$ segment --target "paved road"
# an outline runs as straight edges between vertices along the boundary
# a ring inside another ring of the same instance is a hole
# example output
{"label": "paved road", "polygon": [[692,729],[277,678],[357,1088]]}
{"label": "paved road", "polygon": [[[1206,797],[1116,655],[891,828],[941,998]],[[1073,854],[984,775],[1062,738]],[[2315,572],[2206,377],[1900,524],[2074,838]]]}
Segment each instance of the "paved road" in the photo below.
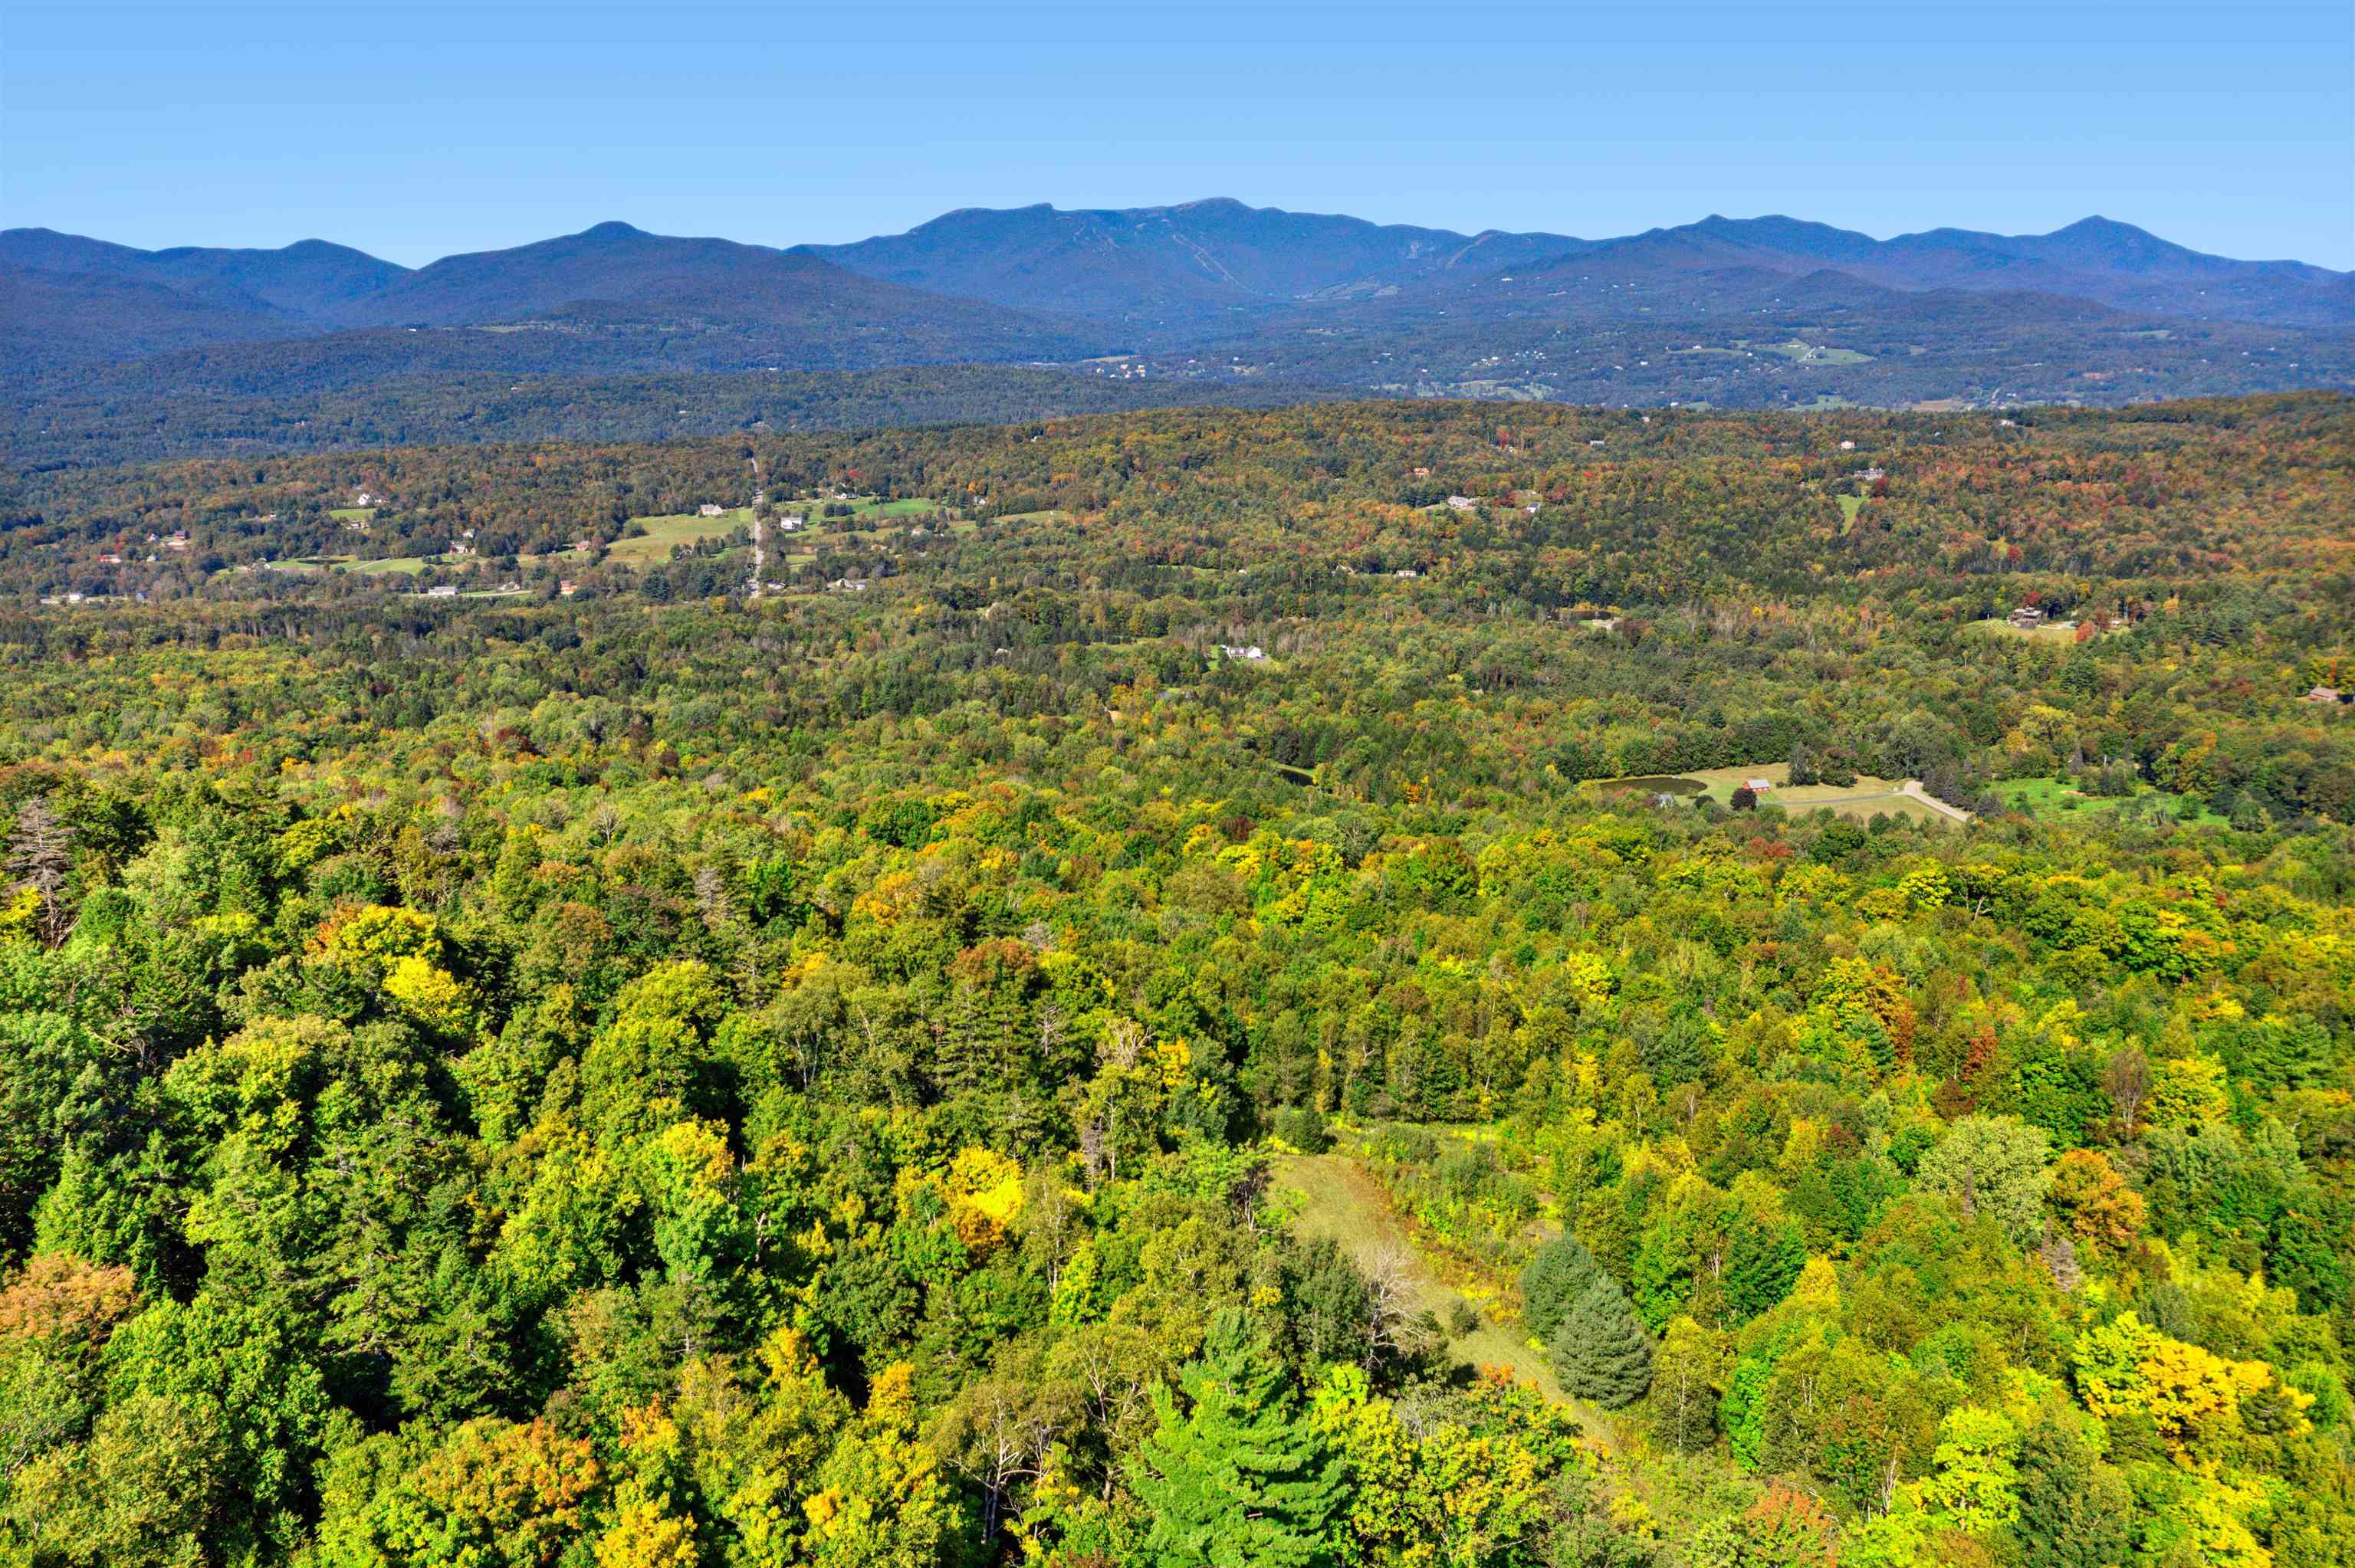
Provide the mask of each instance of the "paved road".
{"label": "paved road", "polygon": [[1973,820],[1973,814],[1929,795],[1919,779],[1907,779],[1901,785],[1901,793],[1917,800],[1933,810],[1958,821],[1967,822]]}

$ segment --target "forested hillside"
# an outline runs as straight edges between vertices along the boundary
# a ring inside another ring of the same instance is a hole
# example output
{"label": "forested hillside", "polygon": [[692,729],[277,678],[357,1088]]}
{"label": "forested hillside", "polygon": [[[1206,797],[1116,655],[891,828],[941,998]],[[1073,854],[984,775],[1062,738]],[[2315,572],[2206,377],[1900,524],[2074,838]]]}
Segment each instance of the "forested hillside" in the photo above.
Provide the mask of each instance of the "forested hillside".
{"label": "forested hillside", "polygon": [[1643,1568],[1928,1564],[2327,1567],[2355,1562],[2355,746],[2354,403],[2311,395],[2101,413],[1755,415],[1408,403],[1124,412],[1004,427],[374,449],[18,474],[0,530],[0,1563],[320,1568],[1190,1563]]}

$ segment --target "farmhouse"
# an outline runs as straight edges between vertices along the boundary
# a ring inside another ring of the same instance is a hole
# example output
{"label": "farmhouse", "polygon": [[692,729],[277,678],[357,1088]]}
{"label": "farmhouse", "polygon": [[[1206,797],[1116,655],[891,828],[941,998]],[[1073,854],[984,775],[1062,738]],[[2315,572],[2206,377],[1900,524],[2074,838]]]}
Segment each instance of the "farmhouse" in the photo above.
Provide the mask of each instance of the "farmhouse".
{"label": "farmhouse", "polygon": [[1450,494],[1445,501],[1445,504],[1453,510],[1466,511],[1476,508],[1478,502],[1476,498],[1459,494]]}
{"label": "farmhouse", "polygon": [[1754,795],[1765,793],[1774,788],[1772,781],[1764,778],[1751,778],[1744,780],[1743,787],[1751,790]]}
{"label": "farmhouse", "polygon": [[2343,693],[2338,688],[2318,684],[2309,690],[2302,700],[2319,705],[2328,704],[2333,705],[2355,702],[2355,694]]}
{"label": "farmhouse", "polygon": [[2033,630],[2042,625],[2047,620],[2047,613],[2040,608],[2030,606],[2023,606],[2013,609],[2009,618],[2009,625],[2021,630]]}
{"label": "farmhouse", "polygon": [[715,503],[703,503],[698,507],[698,514],[702,517],[718,517],[724,514],[725,509]]}
{"label": "farmhouse", "polygon": [[453,585],[442,585],[428,588],[424,596],[438,599],[457,597],[459,589]]}
{"label": "farmhouse", "polygon": [[1226,659],[1256,662],[1264,660],[1266,656],[1262,648],[1257,645],[1240,646],[1236,645],[1221,645],[1221,652]]}

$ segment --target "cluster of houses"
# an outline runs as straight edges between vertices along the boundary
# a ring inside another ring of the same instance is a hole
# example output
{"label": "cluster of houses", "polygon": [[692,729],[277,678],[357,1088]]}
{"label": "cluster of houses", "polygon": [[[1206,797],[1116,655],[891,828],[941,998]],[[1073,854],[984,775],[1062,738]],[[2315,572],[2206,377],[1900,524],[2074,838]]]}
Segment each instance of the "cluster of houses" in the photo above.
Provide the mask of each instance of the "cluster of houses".
{"label": "cluster of houses", "polygon": [[1225,659],[1255,662],[1265,661],[1266,655],[1259,645],[1220,645],[1220,651]]}

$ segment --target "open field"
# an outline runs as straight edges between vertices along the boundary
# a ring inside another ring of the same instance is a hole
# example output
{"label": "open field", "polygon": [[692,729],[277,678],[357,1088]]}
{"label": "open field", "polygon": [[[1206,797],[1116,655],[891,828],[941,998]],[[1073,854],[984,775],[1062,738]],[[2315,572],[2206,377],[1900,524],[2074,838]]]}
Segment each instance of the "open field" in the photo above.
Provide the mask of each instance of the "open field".
{"label": "open field", "polygon": [[1763,343],[1745,344],[1758,351],[1774,355],[1800,364],[1845,366],[1870,363],[1871,356],[1854,350],[1812,344],[1797,338],[1785,342],[1770,344]]}
{"label": "open field", "polygon": [[[1773,787],[1760,796],[1760,804],[1778,805],[1796,814],[1829,807],[1837,814],[1861,821],[1880,813],[1923,822],[1951,823],[1955,820],[1934,806],[1903,791],[1904,781],[1860,775],[1849,785],[1786,786],[1787,763],[1774,763],[1751,767],[1686,770],[1677,775],[1636,779],[1586,780],[1588,789],[1601,789],[1622,784],[1643,783],[1694,801],[1705,797],[1721,805],[1730,805],[1732,791],[1747,779],[1760,777]],[[1678,788],[1679,783],[1701,788]]]}
{"label": "open field", "polygon": [[377,575],[392,574],[412,576],[420,575],[429,565],[438,563],[439,557],[405,556],[362,560],[353,560],[337,567],[337,570],[361,575]]}
{"label": "open field", "polygon": [[372,506],[365,507],[355,506],[328,509],[327,515],[339,522],[361,522],[372,520],[378,509]]}
{"label": "open field", "polygon": [[2100,797],[2086,795],[2074,787],[2049,778],[2004,779],[1991,787],[1992,792],[2008,805],[2020,805],[2040,817],[2114,815],[2130,808],[2134,813],[2157,812],[2168,820],[2213,826],[2227,825],[2227,820],[2195,799],[2146,786],[2130,797]]}
{"label": "open field", "polygon": [[691,514],[641,517],[631,521],[645,529],[643,535],[616,540],[606,552],[607,558],[620,564],[641,567],[666,561],[674,547],[724,536],[740,528],[749,528],[752,518],[750,507],[739,507],[709,518]]}
{"label": "open field", "polygon": [[1865,496],[1854,493],[1840,493],[1836,498],[1842,511],[1844,524],[1852,524],[1865,503]]}

